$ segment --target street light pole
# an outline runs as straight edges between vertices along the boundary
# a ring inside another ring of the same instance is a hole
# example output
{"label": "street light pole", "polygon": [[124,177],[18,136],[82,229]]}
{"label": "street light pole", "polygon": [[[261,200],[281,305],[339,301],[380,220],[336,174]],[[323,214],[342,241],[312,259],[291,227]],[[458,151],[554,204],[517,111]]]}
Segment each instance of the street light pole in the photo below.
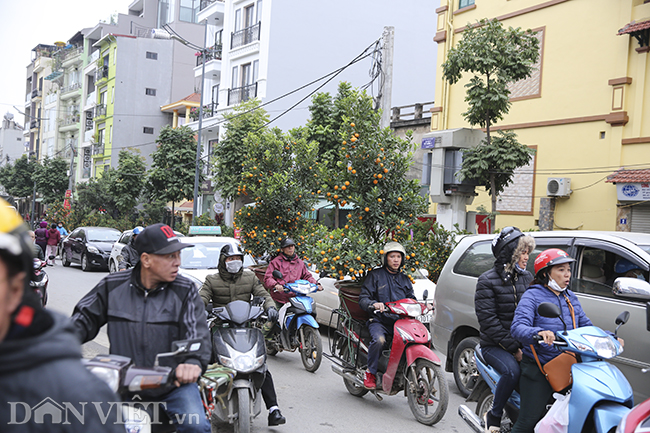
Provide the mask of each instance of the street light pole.
{"label": "street light pole", "polygon": [[206,18],[204,25],[204,42],[202,52],[202,67],[201,82],[199,115],[198,134],[196,156],[195,179],[194,183],[193,206],[192,225],[196,225],[196,221],[198,208],[198,193],[200,174],[200,162],[202,139],[203,102],[205,77],[206,50],[207,40],[207,25],[208,21]]}

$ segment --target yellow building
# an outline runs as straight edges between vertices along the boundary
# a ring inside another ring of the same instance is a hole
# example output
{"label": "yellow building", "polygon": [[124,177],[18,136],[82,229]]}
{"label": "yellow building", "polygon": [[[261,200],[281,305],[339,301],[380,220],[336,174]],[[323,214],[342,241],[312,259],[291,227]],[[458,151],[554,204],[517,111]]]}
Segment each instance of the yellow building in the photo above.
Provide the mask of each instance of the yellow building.
{"label": "yellow building", "polygon": [[[471,75],[465,74],[459,83],[451,85],[444,81],[441,67],[450,48],[458,43],[466,26],[483,18],[497,18],[507,27],[534,29],[541,43],[539,67],[531,78],[511,85],[511,112],[492,128],[515,130],[520,142],[536,149],[536,154],[530,166],[519,169],[514,181],[498,199],[497,229],[513,224],[523,229],[575,229],[641,231],[650,231],[650,214],[650,190],[647,183],[635,185],[646,188],[645,199],[640,195],[628,201],[606,177],[621,169],[646,169],[650,167],[650,0],[442,0],[437,12],[437,33],[434,39],[438,44],[435,105],[432,109],[431,130],[436,131],[470,127],[461,114],[467,110],[464,87]],[[476,210],[480,205],[490,210],[490,196],[481,188],[477,188],[478,195],[467,209]]]}

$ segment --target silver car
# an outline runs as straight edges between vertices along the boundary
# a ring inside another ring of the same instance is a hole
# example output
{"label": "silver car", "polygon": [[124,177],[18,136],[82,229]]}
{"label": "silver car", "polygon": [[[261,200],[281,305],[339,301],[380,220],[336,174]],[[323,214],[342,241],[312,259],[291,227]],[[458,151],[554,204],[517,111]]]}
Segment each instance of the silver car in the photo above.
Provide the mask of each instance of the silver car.
{"label": "silver car", "polygon": [[[607,330],[613,330],[615,317],[624,310],[630,311],[630,321],[620,329],[618,335],[625,340],[624,353],[613,361],[625,375],[633,387],[637,403],[650,397],[650,374],[642,374],[641,369],[650,367],[650,333],[646,329],[646,303],[650,298],[640,290],[641,294],[633,297],[614,294],[612,288],[614,282],[620,275],[613,270],[618,259],[626,259],[641,269],[645,284],[640,284],[650,293],[648,281],[650,266],[650,234],[621,232],[576,231],[527,232],[535,238],[537,246],[530,256],[528,268],[532,273],[535,258],[542,251],[549,248],[561,248],[577,260],[572,266],[570,289],[576,293],[586,314],[595,325]],[[434,317],[431,326],[434,346],[446,355],[446,371],[453,371],[456,384],[463,395],[467,396],[471,390],[467,388],[468,380],[475,371],[473,356],[474,348],[479,340],[479,327],[474,308],[474,295],[478,277],[493,266],[494,260],[491,250],[492,235],[472,235],[462,238],[448,259],[442,271],[436,288]]]}

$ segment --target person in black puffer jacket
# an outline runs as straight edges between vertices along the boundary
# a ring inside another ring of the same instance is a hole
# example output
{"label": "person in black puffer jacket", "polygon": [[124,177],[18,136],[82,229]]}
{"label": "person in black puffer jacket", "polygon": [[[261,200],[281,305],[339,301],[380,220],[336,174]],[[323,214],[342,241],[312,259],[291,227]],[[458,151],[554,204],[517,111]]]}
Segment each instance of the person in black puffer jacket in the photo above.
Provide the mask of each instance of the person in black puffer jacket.
{"label": "person in black puffer jacket", "polygon": [[492,241],[492,251],[496,260],[493,268],[483,273],[478,280],[475,295],[475,308],[480,328],[480,339],[481,351],[486,361],[502,375],[495,390],[493,406],[486,416],[485,425],[487,432],[499,432],[503,409],[508,399],[518,383],[520,374],[519,362],[522,356],[521,344],[511,336],[510,329],[518,302],[533,279],[533,275],[525,269],[529,255],[535,247],[535,240],[530,236],[525,236],[517,227],[506,227]]}

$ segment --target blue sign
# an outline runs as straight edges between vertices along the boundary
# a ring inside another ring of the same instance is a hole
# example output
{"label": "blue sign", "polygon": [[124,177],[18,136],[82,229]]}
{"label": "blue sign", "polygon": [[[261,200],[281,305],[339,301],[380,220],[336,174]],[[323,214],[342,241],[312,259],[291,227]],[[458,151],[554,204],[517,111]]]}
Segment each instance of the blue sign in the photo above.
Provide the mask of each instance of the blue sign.
{"label": "blue sign", "polygon": [[623,186],[621,190],[624,195],[628,197],[636,197],[640,192],[640,188],[633,184],[628,184],[624,186]]}
{"label": "blue sign", "polygon": [[426,137],[422,139],[421,149],[428,149],[435,148],[435,146],[436,142],[440,143],[440,137]]}
{"label": "blue sign", "polygon": [[620,220],[620,224],[622,225],[626,225],[627,223],[627,218],[621,218]]}

